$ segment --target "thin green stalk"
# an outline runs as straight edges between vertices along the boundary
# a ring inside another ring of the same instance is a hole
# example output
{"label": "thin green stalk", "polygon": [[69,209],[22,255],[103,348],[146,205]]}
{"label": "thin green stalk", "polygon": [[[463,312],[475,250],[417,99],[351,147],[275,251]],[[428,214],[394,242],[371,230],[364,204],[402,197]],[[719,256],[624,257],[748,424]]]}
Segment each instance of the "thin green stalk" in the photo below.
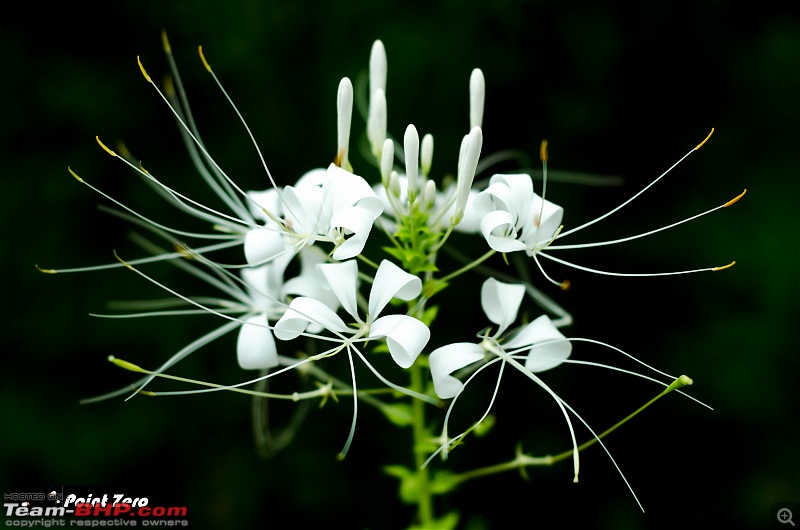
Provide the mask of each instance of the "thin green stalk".
{"label": "thin green stalk", "polygon": [[[484,467],[461,473],[453,478],[456,482],[461,483],[476,478],[516,469],[523,469],[528,466],[541,465],[551,465],[573,456],[573,448],[554,456],[534,457],[520,453],[511,461]],[[582,451],[593,445],[613,432],[661,398],[672,391],[692,384],[692,380],[683,374],[660,393],[630,414],[602,433],[578,446],[578,451]]]}
{"label": "thin green stalk", "polygon": [[[434,520],[430,475],[428,467],[424,465],[426,458],[424,443],[427,438],[425,403],[418,399],[411,399],[412,415],[413,448],[418,490],[417,495],[417,515],[418,523],[424,528],[430,528]],[[418,392],[424,392],[424,385],[423,370],[419,363],[410,366],[411,390]]]}
{"label": "thin green stalk", "polygon": [[468,271],[477,266],[497,252],[494,250],[490,250],[482,256],[478,258],[474,261],[451,273],[440,279],[438,279],[442,282],[446,282]]}

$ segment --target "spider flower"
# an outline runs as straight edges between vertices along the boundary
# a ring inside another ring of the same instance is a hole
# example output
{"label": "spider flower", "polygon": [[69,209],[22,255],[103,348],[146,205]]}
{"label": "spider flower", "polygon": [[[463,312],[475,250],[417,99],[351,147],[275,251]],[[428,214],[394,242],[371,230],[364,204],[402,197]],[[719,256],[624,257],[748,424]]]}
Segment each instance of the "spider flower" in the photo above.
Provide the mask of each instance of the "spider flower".
{"label": "spider flower", "polygon": [[344,262],[318,265],[342,307],[355,321],[355,327],[350,327],[329,307],[312,297],[299,297],[292,300],[283,316],[274,326],[275,336],[282,340],[290,340],[304,334],[309,325],[316,324],[336,335],[343,345],[349,346],[358,341],[364,342],[371,339],[385,339],[392,358],[402,368],[410,367],[427,343],[430,336],[429,328],[416,318],[406,315],[379,316],[391,299],[412,300],[421,294],[422,285],[419,278],[406,272],[388,260],[382,260],[376,273],[370,292],[367,319],[359,317],[357,298],[358,268],[354,259]]}
{"label": "spider flower", "polygon": [[[567,289],[569,282],[560,283],[551,279],[545,272],[538,260],[539,256],[580,270],[614,276],[660,276],[726,269],[734,264],[683,271],[648,273],[632,273],[604,271],[582,266],[553,256],[551,251],[597,247],[631,241],[683,224],[720,209],[731,206],[744,196],[746,190],[732,200],[703,212],[665,226],[642,233],[613,240],[579,244],[565,245],[557,243],[562,239],[610,216],[626,206],[665,176],[682,161],[705,144],[713,133],[713,128],[708,137],[640,191],[626,201],[599,217],[570,230],[564,231],[562,222],[564,214],[562,207],[546,199],[544,186],[541,196],[534,192],[532,178],[527,174],[499,174],[492,177],[487,188],[481,191],[473,202],[473,210],[480,222],[480,231],[490,248],[498,252],[506,253],[522,251],[534,259],[537,265],[548,281]],[[546,187],[547,163],[547,144],[543,141],[540,154],[544,169],[544,182]]]}

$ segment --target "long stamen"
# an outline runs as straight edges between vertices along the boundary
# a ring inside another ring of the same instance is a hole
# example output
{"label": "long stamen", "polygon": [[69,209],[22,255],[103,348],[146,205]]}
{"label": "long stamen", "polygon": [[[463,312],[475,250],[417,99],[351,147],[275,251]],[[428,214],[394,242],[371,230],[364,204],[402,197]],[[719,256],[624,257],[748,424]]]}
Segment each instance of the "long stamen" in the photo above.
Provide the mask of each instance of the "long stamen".
{"label": "long stamen", "polygon": [[[307,392],[294,392],[291,394],[274,394],[266,392],[261,392],[239,388],[235,386],[227,386],[174,375],[157,372],[152,372],[134,364],[115,357],[112,355],[107,359],[115,365],[129,371],[191,384],[196,385],[209,387],[214,390],[227,390],[234,392],[275,399],[284,399],[294,401],[298,401],[327,395],[330,391],[330,387],[325,387]],[[187,393],[182,391],[166,392],[145,392],[140,388],[136,393],[154,396],[183,395]],[[187,391],[191,394],[195,391]]]}
{"label": "long stamen", "polygon": [[349,362],[353,392],[353,413],[350,430],[344,446],[337,456],[337,460],[342,460],[345,458],[354,438],[356,424],[358,411],[358,403],[356,375],[350,346],[348,344],[347,349],[347,357]]}
{"label": "long stamen", "polygon": [[[243,198],[261,210],[262,206],[258,204],[228,176],[210,155],[203,144],[192,131],[181,116],[179,112],[172,106],[167,98],[157,86],[152,81],[142,65],[141,60],[137,57],[140,67],[145,78],[164,101],[170,109],[177,120],[186,133],[192,140],[208,161],[233,188]],[[269,179],[275,189],[280,193],[280,189],[276,184],[264,161],[263,157],[250,130],[238,109],[233,103],[205,59],[200,48],[200,56],[205,67],[217,84],[243,124],[251,140],[255,146],[258,155],[267,173]]]}
{"label": "long stamen", "polygon": [[[49,274],[64,273],[87,272],[119,268],[127,266],[123,263],[119,262],[93,266],[59,269],[45,269],[35,265],[38,271]],[[129,265],[138,265],[176,259],[184,256],[183,251],[169,253],[126,261]],[[236,240],[195,249],[195,252],[204,253],[240,245],[240,241]]]}
{"label": "long stamen", "polygon": [[[214,173],[213,177],[202,161],[200,154],[190,136],[186,135],[184,128],[178,127],[193,163],[203,178],[216,194],[238,215],[242,218],[252,222],[253,218],[238,196],[230,185],[206,158],[210,168]],[[165,31],[162,31],[162,40],[164,51],[174,79],[174,87],[168,77],[165,83],[165,91],[168,99],[174,100],[173,108],[178,111],[181,116],[186,122],[194,135],[202,142],[199,132],[193,117],[187,96]]]}
{"label": "long stamen", "polygon": [[559,398],[557,398],[564,408],[565,407],[586,427],[597,442],[604,450],[625,483],[635,500],[640,509],[644,512],[643,506],[636,495],[631,485],[611,454],[610,451],[600,437],[578,413],[568,404]]}
{"label": "long stamen", "polygon": [[[243,226],[252,228],[258,226],[253,219],[249,216],[250,221],[231,216],[217,211],[198,202],[186,196],[164,184],[153,176],[150,172],[141,167],[141,163],[137,166],[125,158],[120,156],[108,147],[96,135],[96,140],[102,149],[112,156],[119,159],[160,190],[165,192],[165,197],[169,198],[171,202],[190,214],[213,223],[221,224],[235,230],[239,229]],[[198,207],[200,210],[190,207],[186,202]],[[209,212],[211,216],[201,210]],[[225,222],[225,220],[230,221],[230,224]]]}
{"label": "long stamen", "polygon": [[625,242],[648,236],[656,233],[670,229],[721,209],[731,206],[740,200],[746,194],[746,188],[743,192],[733,199],[723,204],[669,225],[665,226],[643,233],[623,238],[613,240],[583,244],[563,245],[551,245],[548,247],[552,250],[558,249],[561,250],[567,249],[586,248],[609,245]]}
{"label": "long stamen", "polygon": [[187,237],[192,237],[210,239],[230,239],[230,235],[214,234],[206,234],[184,231],[170,228],[154,221],[130,208],[125,205],[86,181],[79,176],[68,166],[69,173],[79,182],[83,184],[113,203],[141,220],[167,232]]}
{"label": "long stamen", "polygon": [[608,276],[633,277],[668,276],[686,274],[709,271],[720,271],[732,267],[736,262],[734,261],[729,264],[723,266],[688,270],[657,273],[622,273],[603,271],[582,266],[563,260],[542,252],[536,255],[544,257],[562,264],[576,269]]}
{"label": "long stamen", "polygon": [[544,254],[539,253],[532,255],[535,263],[546,280],[555,285],[559,287],[565,291],[569,289],[570,285],[569,280],[565,280],[561,282],[555,280],[546,273],[543,267],[539,261],[537,256]]}
{"label": "long stamen", "polygon": [[[120,258],[114,250],[114,256],[128,269],[136,273],[140,276],[169,293],[197,307],[206,311],[211,314],[218,316],[224,319],[236,322],[243,325],[246,323],[243,319],[233,317],[219,312],[205,305],[201,304],[195,300],[179,293],[154,279]],[[256,325],[260,327],[260,325],[252,323],[248,325]],[[271,325],[266,327],[272,329]]]}
{"label": "long stamen", "polygon": [[[537,217],[533,220],[536,225],[536,230],[534,234],[533,241],[538,243],[538,235],[541,228],[541,224],[544,211],[546,197],[547,177],[547,167],[548,157],[547,140],[543,140],[540,144],[540,160],[542,165],[543,179],[543,183],[540,208]],[[560,233],[562,226],[557,233],[552,239],[554,239]]]}
{"label": "long stamen", "polygon": [[603,215],[593,220],[583,224],[566,232],[562,233],[561,237],[564,237],[598,222],[606,218],[615,213],[630,203],[637,198],[660,180],[690,155],[701,147],[706,143],[715,130],[712,128],[708,136],[699,144],[694,148],[688,152],[659,176],[637,193],[627,200],[615,208]]}
{"label": "long stamen", "polygon": [[[503,355],[508,362],[521,373],[533,381],[554,398],[562,412],[567,422],[568,427],[573,445],[573,459],[574,475],[573,482],[577,483],[580,466],[580,459],[577,441],[572,423],[565,409],[566,403],[547,385],[537,376],[525,368],[524,366],[504,352]],[[586,424],[574,411],[570,409],[573,414],[581,420],[586,426]]]}

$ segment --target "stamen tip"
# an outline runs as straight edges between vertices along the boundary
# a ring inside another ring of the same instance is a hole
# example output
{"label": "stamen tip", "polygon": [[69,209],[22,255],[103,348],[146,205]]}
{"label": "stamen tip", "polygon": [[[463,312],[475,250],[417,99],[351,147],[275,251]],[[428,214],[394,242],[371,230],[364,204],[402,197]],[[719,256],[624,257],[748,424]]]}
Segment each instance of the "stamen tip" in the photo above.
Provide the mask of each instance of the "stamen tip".
{"label": "stamen tip", "polygon": [[152,81],[150,77],[147,73],[140,59],[140,56],[137,55],[137,61],[141,71],[143,75],[147,81],[148,82],[152,84]]}
{"label": "stamen tip", "polygon": [[730,268],[736,264],[736,261],[732,261],[732,262],[726,265],[718,267],[715,267],[710,270],[714,271],[718,271]]}
{"label": "stamen tip", "polygon": [[723,207],[727,207],[731,206],[737,202],[746,194],[747,190],[748,189],[744,189],[744,191],[736,197],[733,199],[727,202],[723,205]]}
{"label": "stamen tip", "polygon": [[212,70],[209,64],[204,56],[202,48],[202,45],[198,45],[198,52],[202,62],[204,66],[209,73],[212,73]]}
{"label": "stamen tip", "polygon": [[84,182],[82,178],[77,175],[68,165],[68,170],[71,175],[78,181],[82,183]]}
{"label": "stamen tip", "polygon": [[171,76],[167,75],[164,78],[164,85],[163,83],[165,93],[168,98],[174,97],[176,93],[173,81]]}
{"label": "stamen tip", "polygon": [[714,129],[713,126],[710,132],[706,138],[699,144],[694,148],[695,151],[698,150],[707,142],[714,132]]}
{"label": "stamen tip", "polygon": [[558,286],[560,287],[562,291],[566,291],[570,289],[571,285],[571,283],[569,279],[565,280]]}
{"label": "stamen tip", "polygon": [[132,363],[119,359],[112,355],[109,355],[107,360],[116,366],[130,371],[142,373],[146,373],[143,369],[136,365]]}
{"label": "stamen tip", "polygon": [[113,253],[116,259],[121,263],[128,269],[134,271],[133,267],[121,258],[119,256],[116,251],[117,250],[113,250]]}
{"label": "stamen tip", "polygon": [[54,269],[44,269],[40,267],[36,263],[35,267],[39,272],[47,274],[56,274],[58,271]]}
{"label": "stamen tip", "polygon": [[542,163],[547,163],[548,159],[547,141],[546,139],[541,141],[540,148],[540,159]]}
{"label": "stamen tip", "polygon": [[115,157],[119,156],[115,152],[106,146],[99,138],[99,136],[96,136],[96,140],[103,150],[107,152],[111,156]]}
{"label": "stamen tip", "polygon": [[162,39],[162,43],[165,53],[170,54],[172,53],[170,44],[168,40],[166,30],[162,29],[161,35]]}

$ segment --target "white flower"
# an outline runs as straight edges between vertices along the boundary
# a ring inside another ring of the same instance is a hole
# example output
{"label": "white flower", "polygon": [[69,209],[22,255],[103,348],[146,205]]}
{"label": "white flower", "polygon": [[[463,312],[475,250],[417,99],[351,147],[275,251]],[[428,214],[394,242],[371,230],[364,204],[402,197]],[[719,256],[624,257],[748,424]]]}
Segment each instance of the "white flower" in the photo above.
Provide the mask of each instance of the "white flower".
{"label": "white flower", "polygon": [[[284,315],[289,295],[312,296],[328,307],[334,309],[338,308],[338,301],[326,284],[316,265],[325,262],[325,255],[310,247],[300,251],[301,269],[300,275],[284,282],[285,270],[294,255],[286,254],[266,265],[243,269],[241,274],[249,295],[248,300],[251,310],[250,316],[244,317],[237,341],[237,360],[242,369],[268,369],[279,365],[278,354],[270,324]],[[313,331],[320,331],[316,325]]]}
{"label": "white flower", "polygon": [[561,207],[543,199],[533,191],[533,184],[530,176],[526,174],[517,174],[505,175],[501,174],[492,176],[488,187],[477,196],[474,201],[475,212],[480,219],[480,230],[490,247],[499,252],[524,251],[530,255],[537,253],[552,241],[561,225],[563,211]]}
{"label": "white flower", "polygon": [[[480,220],[480,231],[491,248],[498,252],[507,253],[521,251],[532,257],[547,280],[564,288],[569,287],[569,282],[556,282],[547,275],[538,260],[540,256],[579,270],[614,276],[664,276],[706,271],[719,271],[732,266],[735,262],[719,267],[709,267],[690,270],[653,273],[632,273],[603,271],[575,264],[552,255],[552,251],[605,246],[629,241],[643,237],[674,227],[715,211],[733,205],[745,194],[746,190],[730,201],[680,221],[639,234],[612,240],[571,245],[553,244],[562,239],[604,219],[618,211],[638,197],[662,178],[689,155],[700,148],[710,138],[711,132],[706,139],[686,154],[666,171],[629,199],[605,214],[570,230],[562,231],[563,208],[534,193],[530,174],[493,175],[489,184],[474,200],[474,210]],[[542,142],[541,157],[545,172],[545,186],[547,157],[546,142]]]}
{"label": "white flower", "polygon": [[356,328],[350,327],[329,307],[312,297],[299,297],[294,299],[274,328],[275,336],[282,340],[291,340],[305,333],[309,324],[317,324],[338,336],[347,345],[357,341],[384,338],[393,359],[402,368],[410,367],[427,343],[431,333],[424,323],[408,315],[395,315],[379,316],[391,299],[412,300],[419,296],[422,287],[420,279],[406,272],[387,260],[381,261],[369,295],[367,319],[363,320],[359,315],[357,303],[357,291],[358,273],[357,264],[353,259],[342,263],[322,264],[318,266],[344,310],[356,321]]}
{"label": "white flower", "polygon": [[497,349],[507,352],[512,351],[516,354],[528,351],[524,368],[533,373],[544,371],[556,367],[569,357],[571,345],[546,315],[542,315],[522,328],[505,341],[501,340],[502,335],[516,320],[518,310],[525,293],[524,284],[508,284],[489,278],[483,284],[481,290],[481,301],[482,307],[489,320],[497,325],[498,329],[490,336],[485,336],[481,343],[454,343],[435,349],[430,356],[429,363],[436,394],[443,399],[452,398],[463,390],[463,383],[451,375],[457,371],[496,353]]}
{"label": "white flower", "polygon": [[[318,241],[333,243],[335,248],[331,257],[337,260],[345,260],[360,254],[365,245],[373,224],[383,211],[381,201],[364,179],[331,163],[327,170],[316,169],[304,175],[295,186],[286,186],[281,193],[283,208],[285,215],[285,232],[292,240],[291,247],[298,249]],[[253,250],[254,254],[268,254],[275,249],[275,236],[265,236],[263,240],[265,245],[264,249]]]}
{"label": "white flower", "polygon": [[[574,430],[564,403],[545,383],[534,374],[557,366],[569,357],[571,346],[567,340],[555,327],[547,316],[543,315],[509,337],[501,337],[516,319],[518,310],[525,293],[524,284],[508,284],[489,278],[483,283],[481,291],[481,306],[489,319],[499,327],[491,336],[486,335],[480,343],[455,343],[438,348],[431,353],[429,363],[435,390],[438,396],[444,399],[454,398],[449,407],[444,421],[443,444],[439,449],[446,458],[451,443],[464,437],[471,429],[452,439],[448,436],[448,420],[457,398],[464,391],[465,384],[451,374],[472,364],[489,359],[473,376],[486,367],[496,362],[502,363],[501,368],[509,364],[532,380],[552,396],[561,410],[567,422],[573,446],[575,481],[577,481],[579,466],[579,458]],[[481,423],[491,410],[491,403],[483,416],[475,425]],[[524,368],[517,360],[523,354],[526,358]]]}

